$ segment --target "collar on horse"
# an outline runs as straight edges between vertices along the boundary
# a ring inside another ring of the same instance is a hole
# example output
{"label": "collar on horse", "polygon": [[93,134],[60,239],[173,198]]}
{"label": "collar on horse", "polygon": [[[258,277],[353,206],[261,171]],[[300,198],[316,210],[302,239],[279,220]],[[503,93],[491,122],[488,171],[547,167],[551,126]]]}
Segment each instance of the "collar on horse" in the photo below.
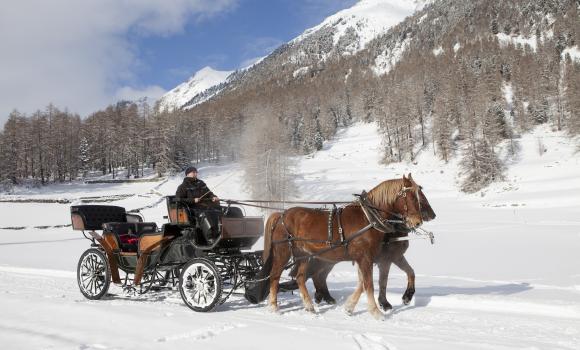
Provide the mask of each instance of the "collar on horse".
{"label": "collar on horse", "polygon": [[[403,220],[395,220],[383,219],[380,213],[382,210],[373,205],[368,198],[368,193],[364,189],[360,195],[354,195],[357,197],[357,201],[361,207],[366,218],[373,228],[383,233],[392,233],[397,232],[392,224],[393,223],[403,223]],[[400,219],[402,219],[402,215],[395,213],[388,213]]]}

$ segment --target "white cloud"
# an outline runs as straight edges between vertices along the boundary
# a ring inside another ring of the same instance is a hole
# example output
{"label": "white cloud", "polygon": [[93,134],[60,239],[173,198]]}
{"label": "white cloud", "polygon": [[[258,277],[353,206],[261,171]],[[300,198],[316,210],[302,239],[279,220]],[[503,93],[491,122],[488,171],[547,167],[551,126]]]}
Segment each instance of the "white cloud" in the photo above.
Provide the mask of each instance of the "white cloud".
{"label": "white cloud", "polygon": [[141,65],[138,48],[127,39],[132,35],[147,36],[168,36],[182,31],[188,20],[199,21],[231,9],[237,5],[237,0],[28,0],[0,1],[0,127],[10,111],[15,108],[28,113],[45,106],[51,102],[60,107],[66,107],[83,115],[106,105],[122,95],[135,95],[139,92],[156,95],[161,91],[161,87],[134,88],[137,70]]}

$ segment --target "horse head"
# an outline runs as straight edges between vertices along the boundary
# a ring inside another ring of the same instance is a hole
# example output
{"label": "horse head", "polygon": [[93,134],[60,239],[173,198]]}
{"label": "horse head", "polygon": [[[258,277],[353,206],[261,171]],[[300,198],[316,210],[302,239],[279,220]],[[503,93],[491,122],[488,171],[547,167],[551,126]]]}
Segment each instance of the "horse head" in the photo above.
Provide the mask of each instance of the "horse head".
{"label": "horse head", "polygon": [[403,174],[402,182],[402,186],[396,196],[393,206],[394,211],[402,215],[402,217],[406,225],[410,228],[414,228],[420,226],[423,222],[423,218],[421,206],[420,186],[416,184],[412,177],[411,172],[407,177]]}
{"label": "horse head", "polygon": [[[420,186],[416,184],[411,175],[411,174],[400,179],[394,179],[385,181],[374,188],[367,195],[375,207],[386,213],[392,213],[403,219],[406,225],[410,228],[414,228],[421,225],[424,219],[422,214],[421,199],[421,190]],[[426,218],[434,216],[432,209],[430,210],[425,210]],[[425,197],[425,202],[428,203]]]}
{"label": "horse head", "polygon": [[436,215],[425,195],[422,190],[422,186],[419,186],[419,196],[421,212],[422,220],[425,222],[431,221],[431,220],[435,219]]}

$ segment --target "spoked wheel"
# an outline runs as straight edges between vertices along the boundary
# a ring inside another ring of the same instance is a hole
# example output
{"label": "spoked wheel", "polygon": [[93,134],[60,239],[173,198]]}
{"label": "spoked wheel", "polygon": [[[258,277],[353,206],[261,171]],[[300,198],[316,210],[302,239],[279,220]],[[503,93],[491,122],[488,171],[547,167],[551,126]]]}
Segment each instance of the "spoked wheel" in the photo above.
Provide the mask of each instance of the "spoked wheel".
{"label": "spoked wheel", "polygon": [[222,292],[222,283],[220,274],[214,263],[209,260],[202,258],[195,258],[185,265],[181,272],[178,286],[182,298],[186,305],[195,311],[202,312],[210,311],[219,303]]}
{"label": "spoked wheel", "polygon": [[90,248],[82,254],[79,260],[77,268],[77,280],[81,293],[87,298],[93,300],[97,300],[103,297],[107,292],[110,286],[111,274],[110,269],[106,255],[100,250],[96,248]]}

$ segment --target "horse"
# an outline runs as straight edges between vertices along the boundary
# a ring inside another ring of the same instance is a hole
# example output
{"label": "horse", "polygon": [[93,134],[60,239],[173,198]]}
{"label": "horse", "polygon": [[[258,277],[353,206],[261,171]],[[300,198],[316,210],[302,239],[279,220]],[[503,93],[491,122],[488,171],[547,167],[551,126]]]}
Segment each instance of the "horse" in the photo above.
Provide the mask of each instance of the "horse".
{"label": "horse", "polygon": [[[420,209],[419,192],[420,188],[410,174],[400,179],[393,179],[384,181],[365,194],[357,201],[343,208],[339,216],[331,218],[334,227],[329,238],[328,227],[329,218],[327,213],[316,209],[297,207],[290,208],[281,214],[272,214],[276,217],[267,219],[267,230],[265,239],[263,256],[264,266],[260,275],[269,274],[269,305],[276,313],[279,309],[277,298],[280,277],[292,255],[299,268],[296,278],[305,309],[309,312],[316,312],[305,285],[306,280],[307,258],[313,256],[328,262],[352,261],[357,263],[359,281],[356,289],[346,302],[345,309],[348,314],[352,313],[363,291],[367,293],[368,311],[374,317],[379,319],[382,315],[375,302],[372,273],[373,263],[380,250],[387,226],[381,224],[388,219],[400,219],[408,228],[419,227],[423,223]],[[342,226],[342,236],[337,229]],[[333,247],[333,242],[343,242]]]}
{"label": "horse", "polygon": [[[397,240],[401,238],[407,237],[410,230],[402,225],[395,225],[395,233],[385,235],[380,252],[375,261],[379,268],[379,304],[384,312],[393,308],[386,298],[386,290],[390,268],[393,263],[407,274],[407,286],[402,298],[404,304],[407,305],[411,302],[415,292],[415,274],[413,269],[408,262],[404,255],[409,246],[408,240]],[[326,281],[328,276],[335,264],[318,259],[311,259],[308,263],[305,279],[312,278],[315,289],[315,302],[319,303],[323,300],[329,304],[336,304],[335,299],[330,295]],[[423,222],[427,222],[435,219],[436,215],[420,187],[419,194],[421,213]],[[295,284],[295,278],[298,272],[296,267],[289,273],[294,280],[284,283],[283,288],[291,290],[296,289]]]}

